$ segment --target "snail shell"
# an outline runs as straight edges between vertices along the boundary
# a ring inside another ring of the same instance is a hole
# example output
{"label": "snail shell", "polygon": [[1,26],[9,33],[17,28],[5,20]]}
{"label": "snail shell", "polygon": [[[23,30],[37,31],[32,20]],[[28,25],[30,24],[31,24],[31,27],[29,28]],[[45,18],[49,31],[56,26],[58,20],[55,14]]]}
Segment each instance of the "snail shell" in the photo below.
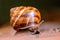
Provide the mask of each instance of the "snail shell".
{"label": "snail shell", "polygon": [[35,26],[38,25],[41,20],[41,15],[39,11],[39,10],[34,7],[28,6],[29,7],[21,6],[19,7],[11,8],[10,13],[10,21],[11,25],[14,29],[18,31],[18,30],[23,29],[27,29],[27,28],[31,30],[33,30],[38,27]]}

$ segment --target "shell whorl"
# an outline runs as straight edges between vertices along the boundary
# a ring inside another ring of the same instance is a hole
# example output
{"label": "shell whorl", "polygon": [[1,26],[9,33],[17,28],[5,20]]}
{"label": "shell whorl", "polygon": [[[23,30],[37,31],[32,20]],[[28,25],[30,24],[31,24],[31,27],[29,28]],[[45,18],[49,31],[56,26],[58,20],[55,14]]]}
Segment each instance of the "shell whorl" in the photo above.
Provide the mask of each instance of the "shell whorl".
{"label": "shell whorl", "polygon": [[[35,8],[33,7],[29,7],[19,6],[21,7],[16,7],[14,11],[13,10],[13,14],[12,12],[10,16],[11,16],[11,24],[14,28],[14,26],[18,26],[23,23],[25,23],[27,26],[29,23],[37,23],[38,24],[40,22],[41,18],[40,12]],[[29,12],[28,13],[28,11],[29,11]],[[29,15],[30,15],[30,16],[29,17]],[[34,20],[31,20],[32,19]],[[35,22],[33,22],[33,21],[34,21]]]}

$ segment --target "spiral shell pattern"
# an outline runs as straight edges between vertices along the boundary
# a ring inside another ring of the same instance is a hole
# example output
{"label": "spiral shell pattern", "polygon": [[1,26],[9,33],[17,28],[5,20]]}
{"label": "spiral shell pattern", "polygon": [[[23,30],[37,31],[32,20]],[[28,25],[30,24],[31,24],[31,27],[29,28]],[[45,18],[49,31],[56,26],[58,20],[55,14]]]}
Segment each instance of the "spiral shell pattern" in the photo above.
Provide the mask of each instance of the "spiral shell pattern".
{"label": "spiral shell pattern", "polygon": [[11,9],[10,12],[10,18],[11,18],[10,22],[13,27],[17,27],[17,28],[29,26],[33,26],[37,24],[39,24],[39,23],[41,20],[41,15],[38,9],[35,8],[30,6],[27,7],[23,6],[19,6],[21,7],[16,7]]}

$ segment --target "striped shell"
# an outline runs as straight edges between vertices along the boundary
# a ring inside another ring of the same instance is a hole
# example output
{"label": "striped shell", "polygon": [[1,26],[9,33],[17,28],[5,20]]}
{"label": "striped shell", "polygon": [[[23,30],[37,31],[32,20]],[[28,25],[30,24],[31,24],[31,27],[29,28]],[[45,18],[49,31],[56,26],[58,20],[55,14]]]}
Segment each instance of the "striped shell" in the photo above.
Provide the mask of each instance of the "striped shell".
{"label": "striped shell", "polygon": [[41,16],[39,10],[35,8],[30,6],[27,7],[23,6],[19,6],[21,7],[16,7],[11,9],[10,11],[10,15],[11,21],[10,19],[11,26],[12,26],[16,29],[27,27],[28,29],[28,26],[31,26],[31,29],[33,25],[34,26],[38,24],[39,24],[40,20],[41,20]]}

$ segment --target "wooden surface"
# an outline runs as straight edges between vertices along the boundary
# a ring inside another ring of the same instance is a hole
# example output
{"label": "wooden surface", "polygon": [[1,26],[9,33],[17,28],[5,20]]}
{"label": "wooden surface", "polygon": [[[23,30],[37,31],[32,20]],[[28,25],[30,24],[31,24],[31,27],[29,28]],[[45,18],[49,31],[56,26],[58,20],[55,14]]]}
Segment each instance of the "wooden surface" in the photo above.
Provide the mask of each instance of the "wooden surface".
{"label": "wooden surface", "polygon": [[11,26],[7,25],[3,25],[1,29],[0,27],[0,40],[60,40],[60,32],[59,31],[60,29],[58,31],[58,29],[54,31],[53,29],[60,28],[60,22],[59,24],[59,22],[44,22],[40,27],[41,32],[40,30],[41,33],[37,35],[33,35],[29,32],[28,31],[20,32],[15,35],[16,32]]}

